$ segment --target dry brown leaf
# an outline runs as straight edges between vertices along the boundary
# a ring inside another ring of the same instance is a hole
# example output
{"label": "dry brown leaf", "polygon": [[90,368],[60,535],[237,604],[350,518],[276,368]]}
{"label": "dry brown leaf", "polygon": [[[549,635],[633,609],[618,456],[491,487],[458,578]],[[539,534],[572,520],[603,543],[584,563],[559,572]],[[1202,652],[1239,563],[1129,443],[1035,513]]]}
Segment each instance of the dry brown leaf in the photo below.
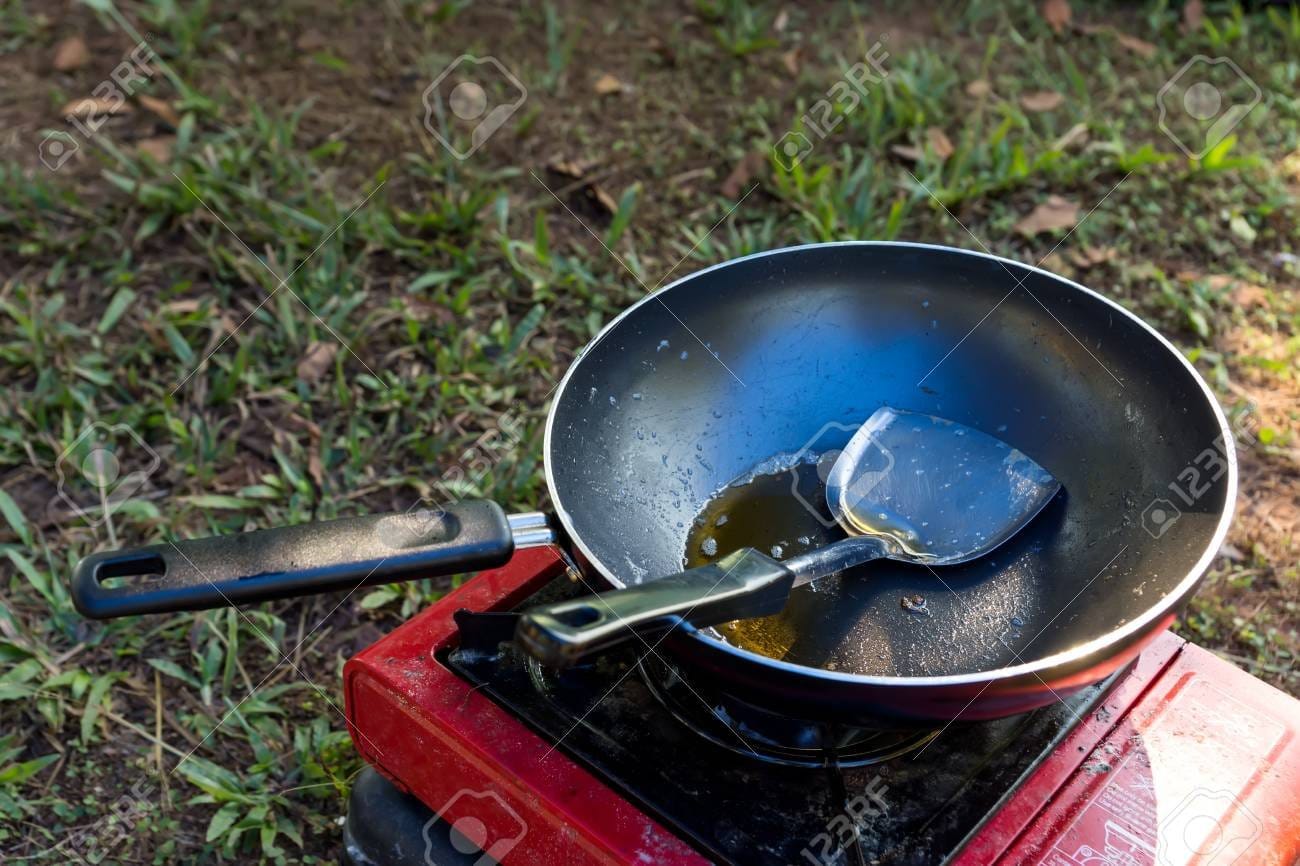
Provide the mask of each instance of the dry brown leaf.
{"label": "dry brown leaf", "polygon": [[318,489],[323,488],[324,478],[323,464],[318,450],[314,449],[309,452],[307,469],[309,475],[315,483]]}
{"label": "dry brown leaf", "polygon": [[339,343],[332,342],[313,341],[297,364],[297,377],[310,384],[316,382],[325,374],[332,364],[339,349]]}
{"label": "dry brown leaf", "polygon": [[677,52],[673,45],[666,42],[657,36],[651,35],[647,41],[647,46],[651,52],[658,56],[666,66],[675,66],[677,62]]}
{"label": "dry brown leaf", "polygon": [[926,131],[926,140],[931,150],[940,161],[946,160],[954,154],[955,148],[943,129],[936,127],[929,127]]}
{"label": "dry brown leaf", "polygon": [[180,123],[180,116],[170,103],[162,99],[146,95],[139,95],[138,100],[144,108],[174,128],[179,127]]}
{"label": "dry brown leaf", "polygon": [[1182,32],[1189,33],[1199,30],[1201,27],[1204,11],[1202,0],[1188,0],[1184,3],[1182,18]]}
{"label": "dry brown leaf", "polygon": [[976,98],[982,98],[989,95],[992,91],[991,85],[987,80],[981,79],[975,79],[968,83],[965,88],[965,92],[970,96]]}
{"label": "dry brown leaf", "polygon": [[751,151],[739,160],[733,169],[720,185],[719,192],[728,199],[736,199],[744,189],[748,189],[753,178],[767,166],[767,153],[760,151]]}
{"label": "dry brown leaf", "polygon": [[63,72],[71,71],[85,66],[90,61],[90,55],[85,41],[79,36],[74,36],[63,40],[56,46],[53,62],[54,69]]}
{"label": "dry brown leaf", "polygon": [[1072,11],[1068,0],[1044,0],[1040,8],[1041,16],[1048,25],[1056,34],[1060,35],[1072,20]]}
{"label": "dry brown leaf", "polygon": [[927,149],[940,161],[948,159],[955,152],[955,148],[944,131],[938,127],[930,127],[926,130],[924,145],[895,145],[891,147],[891,152],[902,159],[912,162],[919,162],[925,157]]}
{"label": "dry brown leaf", "polygon": [[1032,237],[1037,234],[1071,228],[1076,224],[1079,210],[1079,205],[1059,196],[1052,195],[1045,201],[1036,206],[1030,214],[1015,224],[1015,230],[1026,237]]}
{"label": "dry brown leaf", "polygon": [[1070,254],[1070,259],[1075,266],[1084,270],[1114,259],[1117,253],[1110,247],[1088,246],[1074,250]]}
{"label": "dry brown leaf", "polygon": [[1121,32],[1115,31],[1115,39],[1124,47],[1145,59],[1149,59],[1155,55],[1157,48],[1154,44]]}
{"label": "dry brown leaf", "polygon": [[891,152],[900,157],[909,161],[915,162],[919,162],[924,155],[922,149],[918,147],[907,145],[895,145],[891,147]]}
{"label": "dry brown leaf", "polygon": [[1148,59],[1155,55],[1157,48],[1154,44],[1122,32],[1110,25],[1102,24],[1080,23],[1075,28],[1080,32],[1090,35],[1108,35],[1114,38],[1120,45],[1144,58]]}
{"label": "dry brown leaf", "polygon": [[1060,106],[1064,100],[1063,94],[1053,91],[1038,91],[1023,95],[1020,99],[1020,104],[1025,110],[1033,112],[1044,112],[1053,110]]}
{"label": "dry brown leaf", "polygon": [[547,166],[549,170],[565,176],[577,179],[582,178],[597,162],[588,160],[556,158],[548,162]]}
{"label": "dry brown leaf", "polygon": [[122,98],[94,97],[88,97],[72,101],[64,106],[60,114],[66,118],[83,118],[106,115],[115,115],[131,113],[133,109]]}
{"label": "dry brown leaf", "polygon": [[1281,159],[1278,166],[1281,172],[1295,181],[1300,182],[1300,147]]}
{"label": "dry brown leaf", "polygon": [[597,94],[602,95],[608,95],[620,93],[627,89],[627,85],[614,76],[609,74],[603,74],[598,78],[594,84],[594,89]]}
{"label": "dry brown leaf", "polygon": [[402,302],[408,314],[417,319],[432,321],[439,325],[448,325],[455,321],[457,317],[447,306],[405,293],[402,297]]}
{"label": "dry brown leaf", "polygon": [[162,164],[167,164],[170,160],[174,145],[176,140],[174,136],[160,136],[141,140],[137,145],[138,150],[149,155]]}
{"label": "dry brown leaf", "polygon": [[1232,291],[1231,296],[1234,303],[1243,308],[1249,308],[1267,306],[1269,299],[1269,292],[1265,287],[1248,283],[1241,283]]}
{"label": "dry brown leaf", "polygon": [[318,30],[313,28],[306,31],[301,34],[296,41],[295,45],[300,51],[307,52],[315,52],[325,47],[327,41],[323,33]]}
{"label": "dry brown leaf", "polygon": [[611,214],[617,213],[618,208],[616,200],[604,189],[598,185],[593,185],[591,188],[592,193],[600,205]]}
{"label": "dry brown leaf", "polygon": [[1075,144],[1084,143],[1087,141],[1089,129],[1086,123],[1079,122],[1075,124],[1053,143],[1053,150],[1065,150]]}
{"label": "dry brown leaf", "polygon": [[548,168],[558,173],[569,177],[578,178],[582,177],[584,173],[583,167],[574,161],[560,159],[552,161],[548,164]]}
{"label": "dry brown leaf", "polygon": [[1071,278],[1075,275],[1075,269],[1071,263],[1058,251],[1052,251],[1040,262],[1039,267],[1054,274]]}
{"label": "dry brown leaf", "polygon": [[279,425],[290,430],[306,433],[311,443],[319,444],[321,437],[321,430],[318,424],[290,410],[282,418]]}
{"label": "dry brown leaf", "polygon": [[1206,287],[1215,292],[1223,292],[1230,289],[1229,296],[1234,303],[1243,308],[1268,305],[1270,291],[1264,286],[1243,281],[1231,275],[1215,274],[1206,276],[1194,271],[1187,270],[1177,272],[1175,277],[1188,283],[1202,281]]}
{"label": "dry brown leaf", "polygon": [[232,316],[223,311],[218,317],[219,332],[225,334],[233,335],[240,327],[242,323],[236,323]]}
{"label": "dry brown leaf", "polygon": [[1178,271],[1174,274],[1177,280],[1190,283],[1203,282],[1206,287],[1213,291],[1220,292],[1231,286],[1237,285],[1240,281],[1234,276],[1222,274],[1216,274],[1206,275],[1198,271],[1188,269]]}
{"label": "dry brown leaf", "polygon": [[247,452],[241,450],[233,463],[210,478],[210,485],[213,490],[219,492],[234,491],[257,482],[258,475],[262,474],[258,461]]}
{"label": "dry brown leaf", "polygon": [[787,71],[792,77],[796,77],[799,72],[800,49],[796,48],[781,54],[781,63]]}

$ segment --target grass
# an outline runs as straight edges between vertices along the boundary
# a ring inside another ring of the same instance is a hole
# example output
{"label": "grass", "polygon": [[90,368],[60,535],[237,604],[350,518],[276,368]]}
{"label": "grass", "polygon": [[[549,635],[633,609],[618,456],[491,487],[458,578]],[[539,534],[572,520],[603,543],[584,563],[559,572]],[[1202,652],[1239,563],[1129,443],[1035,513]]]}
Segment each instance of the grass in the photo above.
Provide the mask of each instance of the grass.
{"label": "grass", "polygon": [[[460,481],[460,489],[518,507],[544,506],[539,437],[549,392],[580,346],[647,287],[732,256],[793,243],[850,238],[902,238],[988,249],[1081,279],[1170,333],[1236,415],[1250,414],[1259,433],[1242,451],[1243,498],[1231,540],[1178,631],[1282,688],[1300,695],[1296,536],[1300,507],[1296,188],[1300,180],[1300,16],[1216,3],[1189,33],[1169,3],[1076,9],[1084,29],[1054,34],[1031,3],[888,5],[875,12],[719,1],[605,11],[554,1],[519,12],[511,4],[417,3],[249,6],[147,2],[0,2],[0,60],[15,97],[0,114],[0,339],[0,727],[0,853],[5,862],[63,862],[53,846],[73,840],[119,862],[334,862],[348,784],[359,768],[339,716],[341,662],[448,587],[431,581],[229,611],[88,624],[72,612],[66,589],[71,563],[98,548],[408,507],[507,414],[520,420],[520,447]],[[471,159],[457,161],[422,128],[421,91],[460,52],[499,57],[529,90],[525,105]],[[1196,54],[1231,56],[1260,89],[1261,102],[1211,154],[1191,160],[1159,128],[1154,100],[1162,85]],[[59,459],[90,423],[129,426],[159,462],[140,495],[105,519],[84,519],[58,497]],[[148,34],[161,64],[136,93],[168,101],[172,119],[143,107],[110,120],[55,172],[38,158],[45,130],[69,130],[58,109],[91,91],[137,43],[132,31]],[[885,33],[888,74],[788,173],[771,152]],[[1015,226],[1050,194],[1067,198],[1087,217],[1076,229],[1023,236]],[[56,43],[82,35],[90,61],[69,73],[50,68]],[[1023,98],[1043,90],[1061,94],[1057,108],[1030,111]],[[602,74],[625,85],[598,94]],[[1149,57],[1118,37],[1150,42]]]}

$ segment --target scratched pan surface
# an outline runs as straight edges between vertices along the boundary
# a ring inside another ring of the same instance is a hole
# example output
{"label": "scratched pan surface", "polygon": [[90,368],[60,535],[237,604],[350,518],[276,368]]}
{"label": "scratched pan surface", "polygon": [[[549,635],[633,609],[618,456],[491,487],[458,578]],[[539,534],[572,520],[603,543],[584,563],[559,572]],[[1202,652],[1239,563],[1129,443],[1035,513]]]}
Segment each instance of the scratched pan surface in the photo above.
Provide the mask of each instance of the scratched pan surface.
{"label": "scratched pan surface", "polygon": [[[780,661],[686,630],[664,645],[690,672],[767,701],[788,701],[811,716],[923,723],[940,719],[997,717],[1039,706],[1100,679],[1131,659],[1192,593],[1227,531],[1236,487],[1235,458],[1224,418],[1207,387],[1176,349],[1133,315],[1080,285],[1009,261],[957,249],[897,243],[846,243],[800,247],[752,256],[699,272],[645,299],[614,321],[573,366],[557,392],[547,429],[547,472],[556,511],[589,569],[614,588],[679,570],[692,520],[720,488],[773,455],[844,444],[852,430],[882,405],[942,416],[990,433],[1023,451],[1058,478],[1066,491],[1024,532],[987,559],[941,572],[942,582],[924,568],[884,563],[794,598],[785,616],[801,637]],[[924,594],[928,617],[902,609],[900,596]]]}

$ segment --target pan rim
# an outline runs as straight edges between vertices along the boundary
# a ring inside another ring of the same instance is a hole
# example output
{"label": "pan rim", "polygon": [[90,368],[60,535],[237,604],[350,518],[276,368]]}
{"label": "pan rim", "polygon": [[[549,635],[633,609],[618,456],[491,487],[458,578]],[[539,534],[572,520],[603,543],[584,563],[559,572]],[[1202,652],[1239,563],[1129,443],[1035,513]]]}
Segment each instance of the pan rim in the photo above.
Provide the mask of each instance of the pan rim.
{"label": "pan rim", "polygon": [[683,634],[747,661],[757,661],[783,672],[852,684],[888,687],[925,688],[952,686],[985,685],[1039,674],[1097,657],[1112,647],[1123,647],[1187,599],[1202,578],[1226,538],[1235,510],[1238,487],[1238,470],[1236,448],[1227,419],[1215,395],[1191,362],[1161,333],[1120,304],[1079,283],[1040,268],[984,252],[942,245],[903,241],[838,241],[797,245],[759,252],[718,263],[684,276],[638,300],[607,323],[570,364],[553,395],[545,427],[543,448],[545,477],[554,510],[568,536],[591,566],[614,588],[626,587],[584,542],[558,492],[552,467],[551,451],[557,409],[573,377],[592,350],[636,310],[683,285],[718,270],[752,260],[813,249],[853,247],[894,248],[935,251],[988,260],[1046,277],[1095,299],[1142,328],[1182,364],[1201,391],[1218,423],[1220,437],[1225,442],[1228,472],[1225,506],[1211,539],[1185,577],[1157,603],[1132,620],[1092,640],[1057,653],[1017,665],[970,673],[935,676],[870,676],[826,670],[774,659],[704,636],[692,629],[683,630]]}

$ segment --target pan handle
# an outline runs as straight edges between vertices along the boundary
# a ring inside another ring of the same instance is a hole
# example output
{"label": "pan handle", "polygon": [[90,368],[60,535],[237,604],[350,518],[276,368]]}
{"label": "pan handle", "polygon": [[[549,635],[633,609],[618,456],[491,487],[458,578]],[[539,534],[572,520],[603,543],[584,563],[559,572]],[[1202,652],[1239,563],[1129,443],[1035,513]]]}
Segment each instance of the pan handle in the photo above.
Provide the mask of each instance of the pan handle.
{"label": "pan handle", "polygon": [[507,562],[515,548],[549,541],[544,514],[507,515],[492,501],[472,501],[410,512],[356,517],[92,554],[77,564],[72,577],[72,596],[77,609],[88,618],[103,619],[136,614],[206,609],[411,579],[454,574],[494,567]]}
{"label": "pan handle", "polygon": [[565,668],[582,658],[637,635],[660,635],[684,622],[704,626],[777,613],[785,606],[796,575],[777,561],[753,549],[745,547],[711,564],[628,588],[529,609],[520,616],[514,639],[531,655],[551,667]]}

